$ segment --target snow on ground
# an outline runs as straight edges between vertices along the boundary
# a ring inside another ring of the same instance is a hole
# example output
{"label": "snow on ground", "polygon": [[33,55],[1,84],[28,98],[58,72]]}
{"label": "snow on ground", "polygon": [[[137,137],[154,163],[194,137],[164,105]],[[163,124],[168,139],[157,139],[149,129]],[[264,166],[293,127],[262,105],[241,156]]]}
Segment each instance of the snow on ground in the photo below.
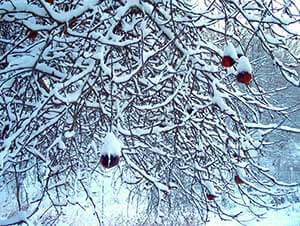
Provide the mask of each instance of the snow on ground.
{"label": "snow on ground", "polygon": [[[128,191],[122,186],[113,190],[112,184],[113,178],[111,173],[114,172],[110,170],[106,172],[107,177],[99,179],[103,187],[99,185],[99,181],[94,183],[92,182],[89,188],[89,192],[94,195],[98,212],[101,216],[101,225],[108,226],[119,226],[144,225],[142,220],[146,218],[145,209],[145,205],[141,204],[137,207],[136,202],[132,202],[129,206],[127,205],[128,199],[127,200]],[[95,215],[93,206],[86,204],[86,195],[83,193],[78,195],[73,199],[82,205],[71,205],[64,208],[64,213],[55,224],[61,226],[94,226],[99,225]],[[271,210],[265,215],[264,219],[255,219],[243,224],[247,226],[300,226],[300,203],[297,203],[286,209],[276,210]],[[0,223],[13,216],[16,208],[4,197],[1,198],[1,192],[0,194],[0,201],[2,201],[2,205],[7,212],[3,214],[3,208],[0,212]],[[33,216],[30,220],[34,225],[40,226],[47,225],[47,219],[55,217],[55,211],[48,211],[46,215],[41,218],[37,215]],[[242,225],[234,221],[220,221],[216,216],[211,216],[211,221],[204,226],[239,226]],[[47,205],[44,205],[39,212],[42,213],[47,209]],[[193,225],[187,222],[186,224],[177,224],[184,226]],[[101,204],[104,199],[104,205]],[[102,192],[104,192],[104,196],[102,196]],[[169,219],[165,219],[165,223]],[[103,205],[104,206],[103,212],[102,210]],[[20,215],[15,216],[20,217]]]}
{"label": "snow on ground", "polygon": [[[271,211],[267,213],[264,219],[256,220],[249,222],[245,223],[246,226],[300,226],[300,204],[290,208],[277,211]],[[121,204],[114,204],[114,205],[107,207],[105,211],[104,226],[123,225],[137,225],[135,220],[139,217],[134,217],[135,212],[129,209],[129,216],[127,216],[127,205]],[[64,216],[60,219],[58,225],[63,226],[67,226],[72,225],[77,226],[87,226],[98,225],[96,218],[93,216],[93,212],[92,208],[88,209],[85,211],[74,206],[67,209]],[[242,226],[239,223],[231,221],[222,221],[216,218],[204,226]]]}
{"label": "snow on ground", "polygon": [[[264,217],[263,219],[256,220],[254,219],[253,221],[245,223],[245,225],[250,226],[300,226],[300,203],[298,203],[286,209],[278,210],[272,210],[267,213]],[[220,219],[215,219],[210,222],[205,226],[238,226],[242,225],[236,222],[228,221],[226,222],[218,220]]]}

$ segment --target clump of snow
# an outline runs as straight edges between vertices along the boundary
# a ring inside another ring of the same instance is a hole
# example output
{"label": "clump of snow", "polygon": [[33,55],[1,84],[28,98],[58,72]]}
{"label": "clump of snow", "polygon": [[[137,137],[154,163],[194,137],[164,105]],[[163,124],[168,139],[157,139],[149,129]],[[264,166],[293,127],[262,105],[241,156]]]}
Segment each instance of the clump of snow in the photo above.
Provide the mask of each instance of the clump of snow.
{"label": "clump of snow", "polygon": [[58,144],[58,148],[62,150],[65,150],[67,148],[65,144],[62,139],[59,139]]}
{"label": "clump of snow", "polygon": [[237,173],[240,178],[244,181],[246,180],[247,176],[245,170],[245,168],[240,168],[239,166],[237,169]]}
{"label": "clump of snow", "polygon": [[204,184],[207,189],[211,195],[217,195],[216,189],[215,188],[212,182],[208,181],[207,180]]}
{"label": "clump of snow", "polygon": [[70,138],[74,136],[75,135],[75,131],[66,131],[64,135],[66,138]]}
{"label": "clump of snow", "polygon": [[122,143],[120,141],[114,134],[115,133],[110,132],[105,136],[103,146],[101,152],[102,155],[116,156],[120,156],[121,154]]}
{"label": "clump of snow", "polygon": [[224,48],[223,55],[224,56],[229,56],[234,60],[236,60],[238,58],[236,50],[233,44],[229,42]]}
{"label": "clump of snow", "polygon": [[252,72],[252,68],[250,63],[247,57],[243,56],[239,59],[238,63],[237,68],[238,73],[243,72],[253,73]]}

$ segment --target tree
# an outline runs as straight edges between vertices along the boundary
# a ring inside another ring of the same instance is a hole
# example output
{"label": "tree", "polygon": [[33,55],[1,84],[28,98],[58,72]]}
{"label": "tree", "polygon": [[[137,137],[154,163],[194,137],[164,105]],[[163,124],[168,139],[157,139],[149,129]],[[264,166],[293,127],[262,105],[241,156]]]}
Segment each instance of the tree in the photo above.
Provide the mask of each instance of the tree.
{"label": "tree", "polygon": [[[95,213],[101,225],[101,216],[87,187],[92,176],[103,171],[98,166],[103,139],[108,132],[112,132],[124,143],[120,170],[124,183],[134,184],[133,189],[149,191],[149,211],[153,210],[158,220],[163,218],[167,211],[179,206],[198,210],[202,222],[208,221],[209,212],[217,213],[222,219],[232,218],[238,220],[241,212],[231,213],[223,203],[245,206],[255,215],[254,206],[265,208],[272,207],[265,201],[264,196],[277,195],[283,191],[282,184],[268,174],[268,170],[256,162],[255,158],[261,154],[266,133],[277,128],[299,134],[300,130],[271,122],[265,125],[261,114],[268,112],[284,117],[287,108],[272,106],[252,72],[252,82],[248,85],[237,82],[239,59],[234,53],[236,47],[240,46],[240,53],[247,57],[255,38],[287,81],[295,86],[300,87],[299,73],[296,68],[299,63],[299,53],[293,51],[287,44],[299,40],[299,34],[291,27],[300,22],[299,9],[295,2],[217,0],[198,2],[179,0],[133,0],[102,1],[92,0],[81,1],[5,0],[0,3],[1,37],[0,41],[2,54],[0,62],[2,145],[0,156],[2,187],[11,187],[19,210],[29,206],[25,220],[35,214],[43,201],[48,200],[59,216],[61,207],[73,203],[71,195],[79,189],[85,192],[90,202],[95,208]],[[231,43],[235,46],[229,52],[235,64],[227,69],[222,66],[223,49]],[[33,195],[23,185],[29,176],[41,189],[40,193]],[[289,57],[289,62],[281,61],[278,53]]]}

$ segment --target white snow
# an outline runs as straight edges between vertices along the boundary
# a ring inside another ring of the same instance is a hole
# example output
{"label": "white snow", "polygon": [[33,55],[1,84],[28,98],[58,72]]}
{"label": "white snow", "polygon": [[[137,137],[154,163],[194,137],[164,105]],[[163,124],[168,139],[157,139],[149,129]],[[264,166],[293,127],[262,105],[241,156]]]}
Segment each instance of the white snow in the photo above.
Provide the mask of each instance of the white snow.
{"label": "white snow", "polygon": [[[168,96],[163,102],[159,103],[156,104],[152,106],[146,105],[140,106],[136,106],[138,109],[143,110],[149,110],[153,109],[160,108],[167,105],[168,104],[174,99],[182,88],[184,83],[184,79],[181,79],[181,80],[176,89],[174,93]],[[188,76],[190,73],[190,71],[188,71],[187,74]]]}
{"label": "white snow", "polygon": [[224,47],[223,56],[229,56],[233,59],[235,60],[239,57],[237,57],[237,53],[235,48],[233,44],[230,42]]}
{"label": "white snow", "polygon": [[[251,219],[253,220],[247,222],[243,222],[245,225],[250,226],[299,226],[300,224],[300,215],[299,204],[293,204],[295,205],[287,209],[277,210],[271,210],[266,213],[261,219]],[[237,222],[233,221],[222,221],[216,217],[209,222],[206,226],[238,226],[242,225]]]}
{"label": "white snow", "polygon": [[124,157],[126,161],[131,167],[145,178],[150,181],[156,186],[158,190],[163,191],[168,193],[169,191],[169,187],[164,184],[158,181],[160,180],[148,174],[142,169],[132,161],[125,155],[124,156]]}
{"label": "white snow", "polygon": [[238,167],[237,169],[237,173],[240,178],[244,181],[248,180],[247,179],[247,176],[245,170],[245,168],[242,168]]}
{"label": "white snow", "polygon": [[246,123],[246,126],[249,128],[263,129],[268,130],[272,130],[276,129],[279,130],[286,131],[294,133],[300,133],[300,129],[298,128],[287,126],[280,125],[273,123],[275,124],[269,124],[267,125],[263,124],[259,123],[261,124],[253,123]]}
{"label": "white snow", "polygon": [[243,51],[240,45],[236,48],[237,55],[238,54],[239,55],[243,55]]}
{"label": "white snow", "polygon": [[253,73],[252,72],[252,68],[250,63],[247,57],[246,56],[242,56],[239,60],[238,62],[237,69],[238,73],[243,72]]}
{"label": "white snow", "polygon": [[283,40],[278,37],[274,37],[273,35],[269,34],[264,34],[264,36],[267,42],[268,42],[275,45],[283,44],[284,42]]}
{"label": "white snow", "polygon": [[43,2],[43,4],[47,11],[50,15],[53,18],[57,21],[63,23],[71,20],[72,18],[77,17],[86,11],[90,9],[92,9],[96,6],[97,0],[84,0],[86,1],[81,1],[81,5],[72,10],[71,10],[67,13],[63,11],[57,12],[59,11],[54,10],[54,8],[49,4]]}
{"label": "white snow", "polygon": [[[57,225],[63,225],[68,226],[70,225],[79,226],[99,225],[94,213],[97,211],[103,221],[104,225],[140,225],[141,219],[144,219],[146,215],[146,206],[142,203],[137,205],[134,201],[130,201],[126,198],[129,192],[123,185],[116,189],[111,184],[116,182],[112,172],[106,172],[106,176],[97,178],[99,181],[93,181],[87,189],[90,195],[92,195],[96,204],[96,209],[91,205],[85,204],[86,198],[86,194],[82,192],[78,193],[76,196],[68,199],[75,204],[64,207],[64,212],[58,220]],[[299,226],[300,218],[300,203],[296,204],[291,204],[290,208],[278,210],[269,210],[263,218],[259,219],[254,218],[248,213],[243,211],[243,220],[250,220],[246,222],[243,221],[244,225],[251,226]],[[30,216],[30,211],[21,211],[8,218],[7,214],[14,211],[12,203],[3,210],[0,211],[0,225],[5,224],[12,223],[23,220],[30,225],[43,225],[42,223],[45,218],[51,218],[56,214],[54,209],[48,211],[43,218],[38,217],[49,207],[46,201],[40,207],[39,213],[28,220],[27,216]],[[216,213],[210,212],[209,217],[210,221],[205,226],[239,226],[242,225],[233,220],[225,221],[221,221]],[[152,179],[156,186],[163,191],[166,187],[158,182],[157,182],[155,178],[149,178]],[[210,182],[204,185],[210,189],[214,190],[214,185]],[[164,222],[168,225],[169,216],[164,215]],[[3,189],[0,193],[0,200],[3,201],[4,196]],[[243,209],[233,209],[233,212],[239,212]],[[99,182],[100,180],[102,185],[99,187]],[[31,190],[36,186],[33,186],[29,188]],[[253,211],[258,211],[255,207]],[[107,133],[109,134],[115,136],[111,133]],[[104,202],[102,206],[102,201]]]}
{"label": "white snow", "polygon": [[122,143],[121,142],[114,134],[113,132],[108,132],[110,133],[107,133],[104,139],[103,148],[102,146],[101,154],[105,154],[111,156],[120,156],[121,154]]}
{"label": "white snow", "polygon": [[0,225],[10,225],[22,222],[26,222],[28,226],[29,225],[34,225],[32,224],[31,224],[29,220],[27,218],[29,214],[30,216],[30,214],[24,211],[19,211],[16,215],[11,217],[7,219],[1,219],[0,217]]}
{"label": "white snow", "polygon": [[67,148],[65,144],[61,138],[61,136],[58,142],[58,148],[62,150],[65,150]]}
{"label": "white snow", "polygon": [[217,194],[216,190],[212,182],[208,181],[204,182],[205,187],[207,188],[210,193],[210,194],[214,195],[218,195]]}
{"label": "white snow", "polygon": [[75,135],[75,131],[66,131],[64,135],[65,135],[66,138],[70,138],[74,136]]}
{"label": "white snow", "polygon": [[214,104],[218,105],[221,110],[221,111],[228,112],[226,113],[232,116],[232,117],[236,118],[236,115],[234,111],[231,107],[227,105],[226,100],[226,99],[230,99],[228,95],[227,94],[220,91],[219,88],[222,87],[221,83],[216,79],[214,77],[212,86],[213,88],[213,94],[214,94],[212,98],[211,97],[211,102]]}
{"label": "white snow", "polygon": [[46,11],[40,7],[36,6],[38,5],[30,4],[24,4],[24,1],[14,0],[12,0],[8,2],[2,2],[0,5],[0,13],[4,13],[7,11],[26,12],[34,14],[32,15],[37,15],[43,17],[47,15]]}

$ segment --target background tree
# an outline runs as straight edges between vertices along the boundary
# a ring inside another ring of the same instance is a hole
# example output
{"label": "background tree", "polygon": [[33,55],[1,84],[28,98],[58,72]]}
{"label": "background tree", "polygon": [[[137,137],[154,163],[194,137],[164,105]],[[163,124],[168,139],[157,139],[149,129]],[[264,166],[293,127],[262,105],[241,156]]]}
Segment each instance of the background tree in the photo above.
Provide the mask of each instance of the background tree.
{"label": "background tree", "polygon": [[[257,67],[252,72],[252,82],[248,85],[237,82],[239,60],[231,47],[229,54],[235,57],[233,66],[225,69],[221,63],[224,47],[231,43],[236,47],[240,46],[240,54],[249,57],[251,65],[263,61],[255,54],[250,59],[250,52],[255,50],[254,39],[264,53],[264,57],[271,59],[278,71],[293,86],[300,87],[299,74],[297,70],[299,63],[299,52],[293,50],[292,44],[300,38],[293,26],[299,22],[299,9],[295,2],[253,1],[224,0],[196,2],[179,0],[167,1],[129,1],[124,0],[112,1],[49,1],[37,0],[29,1],[5,0],[0,3],[1,26],[0,93],[2,137],[0,156],[1,188],[8,188],[8,197],[13,197],[19,210],[28,209],[19,221],[25,221],[38,211],[43,202],[49,201],[49,209],[55,209],[58,218],[64,205],[76,204],[75,192],[84,191],[87,199],[94,208],[96,217],[101,225],[100,207],[89,190],[89,183],[104,171],[98,166],[104,136],[111,131],[123,142],[122,158],[118,169],[123,183],[128,185],[136,196],[147,190],[149,212],[154,214],[158,222],[164,220],[168,211],[178,210],[178,214],[184,215],[183,208],[197,210],[202,222],[208,221],[209,211],[217,214],[223,219],[239,219],[241,212],[228,211],[228,205],[240,205],[246,207],[255,215],[261,215],[253,207],[271,208],[264,197],[281,194],[284,188],[255,158],[261,155],[267,133],[277,129],[299,133],[299,129],[286,126],[268,116],[287,117],[288,110],[285,106],[276,107],[264,91],[265,85],[257,79],[256,74],[262,69]],[[29,182],[35,183],[36,193],[23,185]],[[281,60],[281,56],[285,57],[288,61]]]}

